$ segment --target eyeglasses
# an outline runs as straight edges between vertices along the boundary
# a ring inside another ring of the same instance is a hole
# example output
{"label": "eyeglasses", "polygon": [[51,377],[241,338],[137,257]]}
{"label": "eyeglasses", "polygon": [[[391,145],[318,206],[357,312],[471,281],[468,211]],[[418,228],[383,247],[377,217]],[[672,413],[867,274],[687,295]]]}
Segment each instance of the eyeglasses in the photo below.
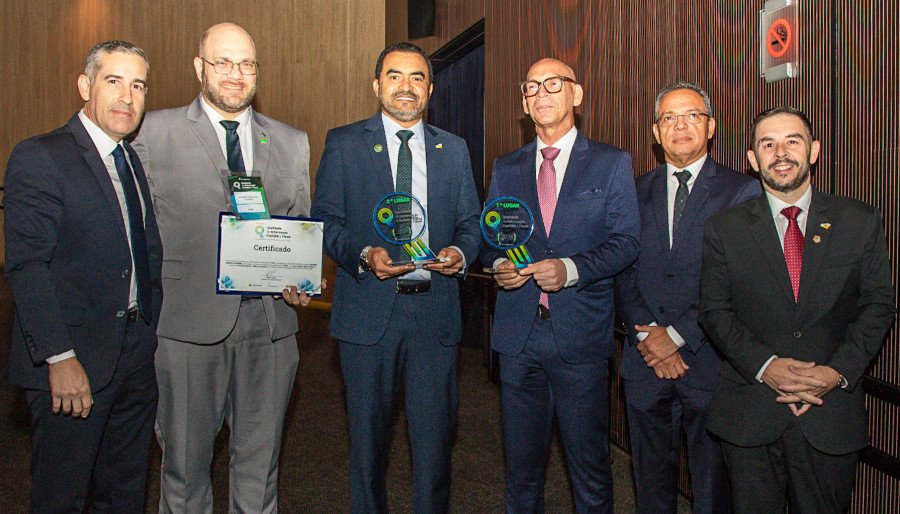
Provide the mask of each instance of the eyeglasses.
{"label": "eyeglasses", "polygon": [[226,75],[230,74],[236,64],[239,70],[242,75],[253,75],[257,74],[259,63],[253,60],[245,60],[240,62],[236,62],[222,58],[218,58],[211,62],[201,57],[201,60],[210,65],[213,66],[215,73],[222,75]]}
{"label": "eyeglasses", "polygon": [[553,76],[540,81],[530,80],[520,83],[520,90],[524,97],[531,97],[537,95],[542,85],[547,92],[551,94],[557,93],[561,91],[565,82],[577,83],[576,81],[568,77],[560,76]]}
{"label": "eyeglasses", "polygon": [[676,114],[664,114],[657,119],[657,124],[662,127],[669,127],[677,124],[679,118],[684,118],[685,123],[693,125],[701,123],[705,117],[709,117],[708,113],[694,112],[687,113],[675,115]]}

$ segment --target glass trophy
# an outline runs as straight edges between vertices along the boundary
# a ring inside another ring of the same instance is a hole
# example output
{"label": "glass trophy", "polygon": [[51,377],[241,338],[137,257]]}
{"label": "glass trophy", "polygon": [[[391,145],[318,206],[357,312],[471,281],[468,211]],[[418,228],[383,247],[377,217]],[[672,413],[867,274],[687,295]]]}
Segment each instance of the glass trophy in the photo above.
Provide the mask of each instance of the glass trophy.
{"label": "glass trophy", "polygon": [[426,226],[426,214],[422,205],[416,197],[408,193],[394,192],[381,199],[375,207],[373,213],[373,223],[376,231],[381,238],[392,245],[402,246],[409,259],[393,261],[392,265],[397,266],[412,264],[418,269],[429,263],[441,261],[421,238]]}
{"label": "glass trophy", "polygon": [[532,234],[534,229],[534,217],[529,207],[516,197],[506,196],[494,199],[488,203],[482,213],[480,224],[483,237],[488,245],[498,250],[504,251],[507,257],[517,268],[521,269],[534,262],[525,245]]}

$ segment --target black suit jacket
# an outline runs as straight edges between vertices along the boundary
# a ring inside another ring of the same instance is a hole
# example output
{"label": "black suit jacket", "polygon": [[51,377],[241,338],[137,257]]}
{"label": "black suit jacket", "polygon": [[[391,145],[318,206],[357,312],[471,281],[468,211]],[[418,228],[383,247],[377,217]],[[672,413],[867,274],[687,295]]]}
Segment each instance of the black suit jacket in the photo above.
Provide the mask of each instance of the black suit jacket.
{"label": "black suit jacket", "polygon": [[[46,358],[73,349],[87,374],[93,391],[99,391],[108,384],[116,367],[123,342],[130,287],[131,255],[120,206],[109,174],[96,147],[76,114],[61,129],[20,142],[11,154],[5,177],[5,272],[16,303],[8,371],[10,382],[30,389],[49,390]],[[152,328],[154,333],[162,298],[160,274],[162,249],[145,175],[137,154],[125,143],[145,205],[145,223],[152,288]]]}
{"label": "black suit jacket", "polygon": [[628,338],[623,351],[620,373],[623,378],[636,381],[658,380],[652,368],[648,367],[635,347],[637,343],[634,325],[647,325],[655,321],[661,326],[672,326],[686,342],[680,354],[690,368],[682,380],[694,389],[713,390],[718,379],[721,360],[707,340],[697,321],[699,301],[699,283],[704,225],[707,219],[719,211],[759,195],[761,191],[759,181],[721,165],[708,156],[696,178],[673,238],[673,246],[669,245],[669,224],[667,170],[665,163],[635,181],[641,220],[641,245],[638,260],[615,278],[617,310],[624,323]]}
{"label": "black suit jacket", "polygon": [[[783,253],[766,195],[722,212],[706,224],[701,279],[700,323],[726,360],[710,413],[709,430],[729,442],[743,447],[773,443],[790,424],[797,422],[809,443],[824,453],[843,454],[863,448],[868,442],[864,392],[856,385],[877,352],[896,313],[887,248],[879,213],[875,208],[852,199],[813,192],[806,229],[799,298],[795,304]],[[775,403],[776,393],[754,377],[772,354],[830,366],[847,378],[849,389],[837,388],[823,397],[824,405],[814,407],[797,419],[786,405]]]}

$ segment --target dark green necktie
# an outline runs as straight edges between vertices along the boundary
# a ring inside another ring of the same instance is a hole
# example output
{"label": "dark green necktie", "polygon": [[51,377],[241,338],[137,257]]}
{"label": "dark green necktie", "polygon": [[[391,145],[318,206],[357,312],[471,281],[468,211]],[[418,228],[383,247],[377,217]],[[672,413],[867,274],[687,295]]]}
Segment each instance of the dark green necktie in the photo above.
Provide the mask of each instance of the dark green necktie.
{"label": "dark green necktie", "polygon": [[688,182],[691,177],[691,173],[686,170],[674,173],[674,175],[679,183],[679,185],[676,191],[673,210],[673,221],[672,225],[673,239],[674,241],[674,233],[683,212],[683,210],[689,195]]}
{"label": "dark green necktie", "polygon": [[240,139],[236,131],[240,122],[228,120],[221,120],[220,123],[226,130],[226,155],[228,167],[230,171],[244,173],[245,167],[240,144]]}
{"label": "dark green necktie", "polygon": [[[414,133],[409,130],[399,130],[396,134],[401,142],[398,154],[395,185],[396,192],[411,194],[412,176],[412,154],[408,142]],[[412,232],[409,204],[406,204],[405,209],[398,209],[399,219],[403,221],[398,222],[396,227],[398,239],[410,239]]]}

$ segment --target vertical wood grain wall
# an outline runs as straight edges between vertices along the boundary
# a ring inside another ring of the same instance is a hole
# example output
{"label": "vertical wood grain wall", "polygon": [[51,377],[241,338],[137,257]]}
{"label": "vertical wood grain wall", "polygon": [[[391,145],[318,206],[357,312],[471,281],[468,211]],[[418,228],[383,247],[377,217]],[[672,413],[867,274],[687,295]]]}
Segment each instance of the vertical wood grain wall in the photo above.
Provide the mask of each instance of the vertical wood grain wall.
{"label": "vertical wood grain wall", "polygon": [[[247,29],[256,42],[260,64],[259,85],[254,106],[260,112],[308,132],[311,146],[311,175],[316,171],[328,129],[372,115],[377,107],[370,85],[374,61],[384,44],[385,0],[258,0],[253,2],[234,0],[206,0],[202,2],[107,0],[32,1],[26,0],[6,0],[0,4],[0,53],[6,78],[0,86],[0,166],[3,171],[12,148],[19,140],[60,127],[83,104],[75,87],[88,50],[99,41],[125,38],[146,50],[151,66],[147,111],[185,105],[200,93],[192,63],[201,33],[213,23],[232,20]],[[327,274],[333,275],[333,263]]]}

